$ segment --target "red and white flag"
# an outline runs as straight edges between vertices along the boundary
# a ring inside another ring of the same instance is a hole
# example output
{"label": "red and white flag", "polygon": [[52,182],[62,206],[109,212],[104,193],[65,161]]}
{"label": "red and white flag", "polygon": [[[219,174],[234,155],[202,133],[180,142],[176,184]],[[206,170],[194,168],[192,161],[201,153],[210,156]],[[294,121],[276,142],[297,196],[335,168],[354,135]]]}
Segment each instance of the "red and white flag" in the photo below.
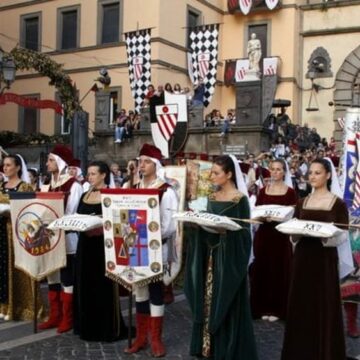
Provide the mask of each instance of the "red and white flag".
{"label": "red and white flag", "polygon": [[205,79],[208,73],[209,69],[210,53],[200,53],[198,56],[198,60],[200,77],[204,79]]}
{"label": "red and white flag", "polygon": [[244,15],[246,15],[250,12],[252,5],[252,0],[239,0],[239,3],[240,9]]}
{"label": "red and white flag", "polygon": [[267,7],[271,10],[272,10],[276,7],[279,2],[279,0],[265,0]]}
{"label": "red and white flag", "polygon": [[134,80],[137,81],[141,78],[143,71],[143,57],[141,56],[137,56],[133,58],[134,76]]}
{"label": "red and white flag", "polygon": [[338,123],[341,129],[344,129],[345,123],[345,119],[344,117],[341,117],[337,118]]}
{"label": "red and white flag", "polygon": [[156,106],[156,115],[159,127],[159,129],[164,138],[168,141],[169,141],[171,137],[174,132],[177,122],[178,118],[178,108],[177,104],[168,104],[164,105]]}
{"label": "red and white flag", "polygon": [[240,59],[242,60],[237,60],[236,65],[235,77],[235,81],[238,82],[244,81],[244,80],[246,73],[246,72],[249,68],[249,60],[247,59]]}
{"label": "red and white flag", "polygon": [[276,57],[272,57],[270,58],[264,58],[263,61],[263,66],[264,76],[269,76],[276,75],[277,73],[278,62],[278,58]]}

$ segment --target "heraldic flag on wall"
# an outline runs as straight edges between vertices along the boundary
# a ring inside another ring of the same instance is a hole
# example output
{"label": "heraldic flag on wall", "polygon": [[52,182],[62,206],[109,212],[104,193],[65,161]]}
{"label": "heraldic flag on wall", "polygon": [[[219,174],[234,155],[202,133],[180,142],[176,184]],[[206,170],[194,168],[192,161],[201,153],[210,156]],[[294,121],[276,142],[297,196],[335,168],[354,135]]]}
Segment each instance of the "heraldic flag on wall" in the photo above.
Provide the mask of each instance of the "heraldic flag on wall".
{"label": "heraldic flag on wall", "polygon": [[151,82],[151,29],[146,29],[125,33],[125,38],[127,55],[130,85],[133,97],[135,101],[135,108],[137,112],[139,112],[147,92],[147,88]]}
{"label": "heraldic flag on wall", "polygon": [[215,89],[217,70],[218,42],[219,24],[213,24],[211,25],[204,25],[193,28],[190,34],[190,42],[192,65],[191,63],[194,84],[198,84],[200,78],[203,79],[205,87],[204,100],[204,106],[208,106],[210,102]]}

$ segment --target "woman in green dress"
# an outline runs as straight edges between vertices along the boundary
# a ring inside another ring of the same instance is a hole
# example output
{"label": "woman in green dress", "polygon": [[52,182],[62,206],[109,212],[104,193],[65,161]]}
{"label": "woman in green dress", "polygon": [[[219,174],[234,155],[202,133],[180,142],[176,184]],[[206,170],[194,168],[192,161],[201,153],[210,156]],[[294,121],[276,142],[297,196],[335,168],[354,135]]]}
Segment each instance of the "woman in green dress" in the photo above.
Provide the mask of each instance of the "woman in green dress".
{"label": "woman in green dress", "polygon": [[[216,228],[216,233],[213,232],[215,228],[201,228],[195,229],[194,234],[188,244],[188,248],[185,281],[185,293],[190,304],[193,321],[193,327],[190,351],[192,355],[218,360],[222,359],[231,360],[239,359],[254,360],[258,359],[256,349],[248,295],[247,271],[251,247],[250,225],[241,222],[242,229],[235,231],[227,231],[223,229]],[[250,215],[247,192],[239,165],[235,157],[227,156],[220,156],[214,162],[211,172],[210,179],[217,189],[210,197],[208,203],[208,212],[233,218],[248,219]]]}

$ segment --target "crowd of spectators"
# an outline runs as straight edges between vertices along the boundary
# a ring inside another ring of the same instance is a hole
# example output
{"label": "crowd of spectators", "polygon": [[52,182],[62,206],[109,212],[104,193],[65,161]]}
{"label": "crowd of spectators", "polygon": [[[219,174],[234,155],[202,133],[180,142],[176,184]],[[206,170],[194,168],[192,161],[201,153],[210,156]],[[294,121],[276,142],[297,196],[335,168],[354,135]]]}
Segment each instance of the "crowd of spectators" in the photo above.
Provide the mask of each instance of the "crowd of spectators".
{"label": "crowd of spectators", "polygon": [[139,130],[141,125],[141,115],[132,110],[128,110],[128,114],[125,109],[121,109],[118,113],[116,118],[115,125],[115,143],[122,143],[126,138],[131,138],[133,134],[133,130]]}
{"label": "crowd of spectators", "polygon": [[337,169],[340,161],[340,151],[336,150],[334,138],[328,143],[324,138],[319,142],[311,140],[308,148],[303,148],[298,146],[290,140],[290,144],[285,144],[282,139],[272,145],[269,151],[262,151],[259,155],[249,154],[244,158],[244,163],[248,164],[247,172],[252,169],[254,175],[249,178],[248,185],[250,192],[257,193],[259,182],[259,178],[265,182],[269,180],[269,173],[267,170],[272,159],[281,158],[285,160],[289,169],[294,188],[300,197],[306,196],[311,190],[307,177],[310,163],[317,158],[329,158]]}

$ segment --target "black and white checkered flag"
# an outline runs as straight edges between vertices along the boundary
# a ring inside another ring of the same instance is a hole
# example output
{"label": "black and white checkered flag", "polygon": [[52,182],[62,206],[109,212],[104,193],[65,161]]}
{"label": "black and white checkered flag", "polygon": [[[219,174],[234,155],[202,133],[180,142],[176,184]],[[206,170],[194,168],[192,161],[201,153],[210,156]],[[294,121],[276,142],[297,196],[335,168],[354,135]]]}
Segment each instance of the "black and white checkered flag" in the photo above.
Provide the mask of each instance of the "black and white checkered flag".
{"label": "black and white checkered flag", "polygon": [[132,94],[135,101],[135,108],[137,112],[139,112],[144,100],[147,90],[148,85],[151,83],[151,29],[145,29],[143,30],[135,31],[126,33],[125,36],[127,56],[129,72],[129,78]]}
{"label": "black and white checkered flag", "polygon": [[200,77],[203,78],[205,87],[204,100],[204,106],[208,106],[215,89],[217,69],[218,43],[219,24],[213,24],[211,25],[206,25],[193,28],[190,34],[190,41],[191,39],[190,47],[192,51],[191,57],[192,59],[192,65],[194,84],[198,83]]}

